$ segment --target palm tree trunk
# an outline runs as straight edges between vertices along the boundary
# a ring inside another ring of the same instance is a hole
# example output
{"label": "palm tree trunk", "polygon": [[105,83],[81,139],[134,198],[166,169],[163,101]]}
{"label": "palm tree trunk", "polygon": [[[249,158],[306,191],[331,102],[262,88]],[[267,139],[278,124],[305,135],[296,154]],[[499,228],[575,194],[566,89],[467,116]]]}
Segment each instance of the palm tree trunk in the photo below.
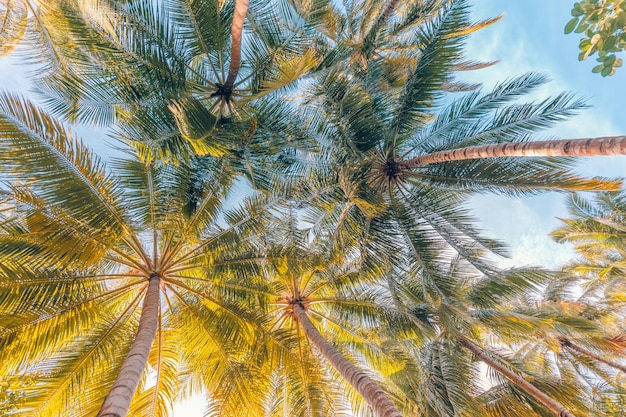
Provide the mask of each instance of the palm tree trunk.
{"label": "palm tree trunk", "polygon": [[460,344],[472,352],[475,356],[479,358],[492,368],[523,390],[559,417],[576,417],[558,402],[553,399],[521,377],[496,361],[488,355],[476,345],[464,337],[460,336],[456,338]]}
{"label": "palm tree trunk", "polygon": [[389,0],[385,6],[384,7],[382,11],[374,25],[374,28],[377,28],[386,22],[397,7],[400,1],[401,0]]}
{"label": "palm tree trunk", "polygon": [[373,410],[375,415],[379,417],[402,417],[402,415],[384,391],[370,378],[364,372],[349,361],[331,345],[327,342],[314,326],[308,317],[302,305],[298,304],[294,304],[293,308],[298,322],[310,341],[340,374],[349,382],[351,386],[357,390]]}
{"label": "palm tree trunk", "polygon": [[150,277],[148,286],[143,304],[137,333],[134,341],[124,361],[112,388],[107,395],[97,417],[123,417],[127,415],[131,400],[138,386],[141,376],[145,369],[150,351],[157,331],[160,303],[160,275],[154,272]]}
{"label": "palm tree trunk", "polygon": [[572,139],[544,141],[505,143],[461,148],[427,154],[398,163],[403,168],[412,168],[422,165],[434,163],[474,159],[505,157],[533,156],[542,157],[575,156],[593,156],[626,155],[626,136],[613,136],[584,139]]}
{"label": "palm tree trunk", "polygon": [[582,347],[577,345],[566,338],[561,338],[561,344],[566,347],[581,354],[589,357],[595,360],[600,362],[626,373],[626,366],[611,360],[605,358],[586,349]]}
{"label": "palm tree trunk", "polygon": [[386,23],[386,22],[397,7],[400,1],[398,0],[388,0],[384,6],[379,16],[363,39],[363,43],[365,54],[368,57],[374,49],[374,42],[378,34],[378,32],[381,26]]}
{"label": "palm tree trunk", "polygon": [[235,0],[234,16],[233,17],[231,29],[231,52],[228,76],[224,86],[227,90],[231,90],[237,77],[241,63],[241,50],[242,34],[244,21],[248,8],[248,0]]}

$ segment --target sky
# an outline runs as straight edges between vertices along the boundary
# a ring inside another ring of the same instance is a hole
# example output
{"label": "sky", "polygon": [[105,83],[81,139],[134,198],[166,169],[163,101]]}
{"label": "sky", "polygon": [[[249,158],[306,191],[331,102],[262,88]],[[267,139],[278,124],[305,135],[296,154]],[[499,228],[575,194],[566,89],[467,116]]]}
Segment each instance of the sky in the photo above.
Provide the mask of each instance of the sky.
{"label": "sky", "polygon": [[[591,107],[570,120],[547,132],[547,136],[561,139],[570,138],[582,138],[626,134],[626,120],[623,107],[626,96],[626,68],[617,69],[615,76],[605,77],[591,73],[591,68],[596,65],[595,59],[578,62],[578,34],[565,35],[563,29],[569,19],[572,2],[560,0],[525,0],[521,1],[475,0],[474,13],[476,19],[505,14],[501,21],[473,35],[467,44],[467,56],[478,61],[501,61],[493,67],[467,74],[469,80],[483,83],[485,90],[508,78],[531,71],[549,75],[552,81],[541,89],[533,97],[540,99],[570,90],[585,99]],[[557,217],[567,217],[563,194],[549,193],[537,197],[518,199],[484,195],[474,199],[471,206],[490,236],[502,239],[510,245],[512,258],[501,263],[506,266],[536,264],[555,268],[572,257],[571,246],[555,244],[548,236],[548,232],[558,227],[560,223]],[[621,177],[626,175],[626,156],[612,157],[582,158],[577,166],[577,172],[589,176],[602,176]]]}
{"label": "sky", "polygon": [[[479,61],[500,61],[496,66],[463,75],[465,80],[482,83],[487,90],[506,79],[531,71],[547,74],[554,80],[539,90],[533,98],[540,99],[555,95],[563,91],[571,91],[586,99],[592,107],[546,134],[555,138],[582,138],[626,134],[626,120],[624,109],[626,98],[626,67],[619,69],[614,76],[604,78],[590,72],[596,61],[592,58],[584,62],[577,61],[579,35],[564,35],[563,28],[570,18],[570,11],[573,0],[475,0],[473,10],[476,20],[505,14],[504,18],[496,24],[473,35],[467,45],[467,57]],[[511,249],[511,259],[500,261],[503,266],[539,265],[556,267],[572,257],[571,247],[554,243],[548,236],[548,232],[560,226],[557,217],[565,217],[564,194],[550,193],[535,197],[518,199],[486,195],[482,195],[473,199],[470,206],[488,235],[506,241]],[[579,173],[590,176],[626,176],[626,156],[582,159],[577,168]],[[27,90],[28,83],[18,62],[4,58],[0,60],[0,88],[8,91]],[[196,400],[176,405],[173,417],[202,417],[201,401]],[[90,143],[98,152],[103,145]]]}

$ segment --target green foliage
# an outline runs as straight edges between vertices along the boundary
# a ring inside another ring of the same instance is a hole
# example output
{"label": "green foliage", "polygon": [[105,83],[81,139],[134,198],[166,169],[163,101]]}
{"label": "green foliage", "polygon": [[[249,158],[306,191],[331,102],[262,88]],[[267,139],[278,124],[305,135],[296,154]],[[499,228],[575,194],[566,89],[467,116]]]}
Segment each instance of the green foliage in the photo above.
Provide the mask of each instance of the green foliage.
{"label": "green foliage", "polygon": [[0,20],[2,23],[0,26],[0,57],[7,55],[16,48],[26,32],[28,11],[25,3],[21,0],[3,0],[0,4]]}
{"label": "green foliage", "polygon": [[581,61],[597,54],[596,60],[600,63],[592,69],[592,73],[599,73],[604,77],[613,75],[617,69],[622,66],[622,59],[617,57],[618,53],[626,49],[626,2],[622,0],[585,0],[574,3],[571,13],[573,17],[565,26],[565,33],[581,33],[585,36],[580,40],[579,46],[580,52],[578,57]]}
{"label": "green foliage", "polygon": [[[16,96],[0,96],[0,145],[4,159],[2,171],[11,181],[3,186],[0,236],[0,379],[3,389],[2,407],[13,407],[21,415],[53,416],[59,413],[85,416],[95,414],[121,365],[137,325],[147,277],[154,269],[162,272],[161,305],[158,330],[144,377],[145,381],[132,406],[134,415],[166,416],[190,378],[196,378],[222,405],[222,415],[236,415],[235,408],[241,410],[241,399],[254,397],[248,389],[260,390],[264,379],[257,368],[247,366],[244,359],[255,337],[259,337],[261,323],[246,288],[258,280],[260,259],[253,242],[260,240],[270,217],[269,208],[279,209],[278,198],[256,194],[233,205],[227,197],[235,175],[221,163],[205,164],[205,175],[214,177],[208,188],[194,195],[195,203],[189,208],[189,187],[195,172],[192,164],[167,165],[141,162],[130,149],[127,156],[106,166],[65,129],[33,104]],[[252,400],[244,403],[253,415],[260,405]],[[233,295],[225,284],[238,283],[241,290]],[[15,377],[32,384],[15,386]],[[146,382],[150,375],[156,378],[154,386]]]}
{"label": "green foliage", "polygon": [[569,199],[568,204],[572,218],[563,219],[564,226],[553,232],[552,237],[559,242],[568,242],[573,244],[580,258],[567,266],[566,270],[575,276],[577,281],[582,287],[581,299],[591,302],[595,300],[614,306],[616,313],[622,315],[626,312],[622,311],[626,301],[626,199],[623,193],[605,193],[588,200],[579,195],[574,195]]}
{"label": "green foliage", "polygon": [[[37,86],[48,112],[15,95],[0,93],[0,167],[4,180],[0,194],[0,406],[24,415],[52,416],[57,412],[79,416],[94,415],[134,338],[148,277],[156,271],[162,278],[159,324],[140,387],[130,406],[133,416],[166,416],[182,394],[201,387],[207,394],[207,415],[236,416],[369,414],[366,403],[308,343],[293,315],[294,302],[302,304],[316,329],[344,355],[380,383],[405,414],[418,416],[546,414],[540,404],[500,375],[490,374],[495,390],[481,388],[478,362],[459,341],[470,340],[497,363],[530,380],[550,395],[586,414],[594,405],[587,371],[606,380],[611,374],[583,358],[563,353],[561,364],[547,358],[559,349],[559,337],[589,338],[597,348],[605,330],[593,320],[612,318],[599,307],[577,309],[555,297],[540,301],[544,287],[562,277],[537,268],[499,269],[493,259],[507,254],[504,244],[483,235],[465,204],[471,195],[487,191],[516,196],[551,190],[590,190],[604,183],[573,175],[570,161],[552,158],[475,160],[430,164],[409,169],[401,164],[422,154],[474,145],[528,141],[586,106],[567,92],[538,102],[524,98],[548,79],[531,73],[507,80],[486,93],[456,80],[457,72],[489,66],[464,58],[464,39],[498,20],[471,21],[468,0],[390,1],[275,0],[251,3],[246,19],[240,77],[229,97],[219,91],[228,67],[233,1],[211,0],[87,0],[38,3],[38,22],[23,40],[42,50],[35,58],[42,69]],[[104,126],[122,145],[124,156],[103,164],[66,126],[75,122]],[[3,27],[0,36],[13,37],[21,34]]]}

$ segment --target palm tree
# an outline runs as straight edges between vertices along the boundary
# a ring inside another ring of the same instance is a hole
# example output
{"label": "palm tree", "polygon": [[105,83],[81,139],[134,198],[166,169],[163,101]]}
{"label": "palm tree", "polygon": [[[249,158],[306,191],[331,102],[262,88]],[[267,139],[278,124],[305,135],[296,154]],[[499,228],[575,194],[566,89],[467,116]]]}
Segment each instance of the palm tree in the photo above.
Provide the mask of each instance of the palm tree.
{"label": "palm tree", "polygon": [[232,290],[259,281],[261,261],[252,236],[263,231],[269,207],[277,207],[277,200],[255,194],[236,205],[227,197],[236,175],[225,160],[203,160],[204,179],[208,184],[204,193],[192,195],[188,192],[196,167],[188,164],[166,165],[138,160],[134,151],[106,166],[61,125],[29,102],[5,93],[0,98],[0,155],[4,178],[8,181],[3,191],[2,218],[0,225],[0,378],[20,377],[34,382],[23,388],[23,399],[17,404],[20,415],[53,416],[59,413],[86,416],[126,415],[130,407],[133,415],[166,415],[184,386],[194,380],[199,381],[223,415],[259,414],[262,406],[252,393],[262,391],[268,380],[245,358],[261,328],[259,314],[248,307],[250,301]]}
{"label": "palm tree", "polygon": [[[487,277],[498,276],[497,269],[486,257],[489,252],[506,253],[502,245],[481,235],[461,205],[472,193],[486,191],[514,195],[530,194],[549,189],[618,189],[620,181],[585,180],[569,173],[569,162],[562,158],[538,158],[530,160],[515,158],[482,159],[432,163],[407,167],[399,164],[420,155],[428,155],[438,151],[489,143],[528,142],[536,131],[550,126],[581,108],[584,104],[566,93],[540,103],[517,104],[516,100],[544,83],[545,77],[529,74],[505,82],[486,94],[471,92],[454,101],[443,94],[454,82],[452,76],[456,68],[463,67],[461,48],[463,36],[472,31],[464,1],[448,2],[424,23],[414,41],[414,54],[395,52],[408,63],[400,77],[382,63],[351,59],[355,56],[347,52],[332,64],[341,63],[342,71],[331,69],[312,86],[308,97],[310,126],[321,138],[327,152],[313,184],[303,190],[302,209],[307,212],[303,220],[312,226],[310,239],[329,240],[328,251],[332,257],[357,259],[363,272],[390,271],[388,287],[391,299],[402,299],[403,288],[392,281],[394,275],[405,275],[427,311],[434,309],[442,321],[441,304],[473,323],[470,312],[474,307],[455,306],[457,293],[442,287],[452,280],[446,277],[452,253],[463,259],[464,267]],[[565,380],[558,390],[550,383],[555,374],[544,375],[524,366],[517,366],[491,350],[481,348],[482,341],[473,342],[465,336],[472,331],[470,323],[461,331],[453,324],[459,317],[448,312],[446,326],[438,323],[431,327],[444,328],[441,338],[447,343],[478,354],[515,386],[515,393],[531,399],[523,406],[570,415],[568,409],[585,409],[586,404],[573,395],[580,386],[579,380]],[[468,395],[473,387],[461,383],[464,378],[450,378],[455,384],[455,398],[415,405],[414,410],[433,409],[442,416],[454,409],[476,409]],[[318,26],[341,13],[327,4],[324,13],[316,9],[310,18],[319,17]],[[398,384],[419,393],[407,375]],[[540,387],[523,382],[519,374],[532,375]],[[441,110],[436,104],[446,99],[453,102]],[[426,374],[440,372],[440,360]],[[362,27],[357,24],[336,25],[337,28]],[[420,374],[418,363],[410,368]],[[514,323],[514,317],[501,314]],[[432,397],[439,398],[435,388]]]}
{"label": "palm tree", "polygon": [[[313,180],[303,191],[302,207],[307,213],[304,220],[313,225],[313,236],[333,236],[337,253],[358,253],[367,269],[396,263],[399,249],[408,245],[417,268],[435,272],[440,262],[447,262],[445,254],[451,251],[471,260],[479,270],[487,274],[493,266],[483,260],[486,252],[506,253],[501,243],[480,236],[462,205],[475,192],[495,192],[514,196],[537,193],[546,190],[615,189],[621,182],[580,178],[570,173],[570,163],[562,158],[535,158],[528,160],[517,158],[478,159],[424,164],[410,169],[398,164],[416,154],[430,154],[437,151],[490,142],[527,142],[537,130],[548,127],[578,110],[584,104],[567,94],[539,103],[517,104],[516,99],[545,83],[546,77],[530,74],[506,81],[487,94],[472,92],[455,101],[443,93],[444,87],[453,82],[454,71],[463,63],[462,46],[464,36],[476,29],[467,16],[467,4],[461,0],[446,3],[421,26],[415,37],[412,52],[400,56],[413,64],[405,67],[406,75],[395,84],[386,82],[387,69],[373,65],[360,77],[346,71],[319,78],[318,83],[310,87],[306,117],[311,130],[317,135],[325,153]],[[439,100],[453,101],[447,108],[439,109]]]}
{"label": "palm tree", "polygon": [[[255,4],[247,11],[247,2],[197,1],[171,0],[159,3],[150,1],[128,2],[95,0],[82,2],[50,1],[37,7],[43,42],[27,42],[42,50],[37,55],[35,80],[38,91],[53,115],[73,121],[110,127],[115,122],[118,135],[135,144],[143,158],[158,157],[169,160],[184,159],[192,155],[232,156],[250,168],[261,153],[255,148],[269,149],[259,138],[273,137],[289,147],[294,138],[284,136],[284,131],[274,131],[275,120],[283,117],[290,107],[279,101],[260,99],[288,87],[315,65],[316,57],[297,30],[281,24],[280,8]],[[243,23],[246,15],[251,23],[244,28]]]}
{"label": "palm tree", "polygon": [[556,242],[568,242],[573,244],[575,250],[579,255],[577,259],[565,267],[565,271],[570,277],[570,285],[580,282],[583,291],[579,298],[584,302],[593,302],[599,300],[606,302],[613,306],[619,314],[624,314],[621,310],[623,306],[622,295],[624,289],[626,273],[626,254],[624,242],[626,238],[626,199],[623,192],[599,194],[590,201],[586,200],[582,196],[574,194],[568,199],[568,207],[572,217],[563,220],[564,226],[551,233]]}
{"label": "palm tree", "polygon": [[527,299],[518,299],[512,304],[501,307],[519,321],[527,320],[527,327],[535,327],[532,340],[522,331],[510,338],[515,343],[511,348],[515,350],[515,357],[521,362],[544,368],[548,372],[553,372],[580,385],[579,391],[590,393],[588,401],[595,408],[605,400],[612,398],[617,402],[622,401],[618,394],[622,384],[619,370],[625,367],[619,362],[610,358],[617,357],[614,344],[609,341],[614,331],[612,324],[615,320],[611,310],[600,304],[588,305],[573,300],[552,298],[540,300]]}
{"label": "palm tree", "polygon": [[325,339],[318,331],[310,320],[303,305],[303,301],[292,303],[293,313],[300,327],[310,341],[320,352],[324,357],[363,397],[368,402],[376,416],[387,417],[401,417],[402,415],[398,410],[394,404],[376,383],[364,372],[350,362]]}
{"label": "palm tree", "polygon": [[[453,260],[447,270],[441,270],[434,280],[417,275],[392,273],[390,284],[396,287],[392,291],[397,294],[397,308],[408,317],[429,342],[421,341],[419,345],[413,340],[390,335],[413,356],[417,367],[426,367],[420,387],[428,393],[425,406],[434,410],[437,415],[452,415],[468,410],[474,415],[482,415],[506,400],[513,410],[523,410],[530,415],[544,415],[546,409],[557,416],[574,416],[578,410],[584,413],[588,410],[591,391],[580,379],[536,364],[545,364],[551,361],[537,361],[529,355],[519,357],[517,350],[526,343],[530,352],[536,344],[528,335],[568,327],[577,331],[574,321],[565,318],[560,322],[532,312],[510,308],[516,300],[537,296],[541,284],[547,282],[553,275],[541,270],[519,269],[498,272],[494,271],[487,275],[476,274],[465,261],[459,262]],[[466,357],[468,353],[492,369],[496,387],[486,391],[475,385],[480,372],[471,366],[475,362]],[[399,376],[398,380],[405,389],[411,389],[405,383],[411,376]],[[493,415],[516,415],[504,412]]]}
{"label": "palm tree", "polygon": [[553,413],[560,417],[574,417],[574,414],[561,404],[549,396],[522,377],[497,361],[491,355],[469,340],[463,337],[459,337],[458,342],[474,354],[478,358],[485,362],[488,366],[492,368],[543,405]]}
{"label": "palm tree", "polygon": [[[420,31],[434,22],[442,10],[464,7],[462,3],[453,1],[402,2],[391,0],[384,3],[360,2],[347,4],[342,8],[335,7],[332,3],[322,1],[304,2],[293,0],[296,9],[305,21],[317,29],[321,44],[318,48],[328,51],[319,68],[326,68],[328,80],[339,78],[342,73],[348,73],[353,77],[358,78],[387,94],[391,90],[406,86],[405,94],[413,88],[426,95],[429,89],[435,87],[442,91],[459,91],[475,89],[477,85],[466,85],[453,80],[449,75],[443,72],[428,74],[424,71],[413,73],[415,86],[411,86],[408,75],[420,65],[424,69],[435,65],[436,56],[443,48],[434,41],[408,35],[414,30]],[[591,140],[535,141],[531,143],[518,143],[522,137],[506,145],[500,137],[496,143],[489,143],[490,137],[483,137],[486,144],[479,147],[458,145],[452,142],[446,144],[447,148],[438,152],[410,157],[411,149],[409,153],[399,155],[390,153],[385,160],[386,164],[393,164],[396,171],[404,172],[423,164],[490,157],[537,156],[626,155],[626,138],[618,136]],[[450,38],[459,38],[497,22],[501,17],[457,28],[446,36]],[[465,62],[459,61],[446,63],[456,70],[471,70],[494,64]],[[412,128],[400,125],[410,121],[403,116],[397,116],[396,126]],[[446,57],[450,60],[459,59],[460,53],[454,54],[451,47]],[[427,97],[416,97],[418,101],[427,102]],[[436,132],[443,137],[447,132],[443,130]],[[404,105],[410,106],[402,110],[408,110],[412,104],[408,101]],[[434,81],[436,85],[429,85],[429,81]],[[407,93],[404,99],[411,100]],[[431,49],[424,48],[430,43]]]}
{"label": "palm tree", "polygon": [[[346,356],[346,344],[354,359],[360,358],[369,364],[377,362],[387,371],[395,366],[393,357],[384,353],[371,333],[379,324],[383,326],[385,307],[376,301],[376,283],[361,276],[349,259],[330,260],[324,246],[312,246],[307,243],[307,233],[287,222],[274,228],[268,236],[268,254],[274,269],[269,285],[274,291],[273,301],[265,304],[275,306],[271,328],[275,331],[284,331],[295,326],[298,345],[297,355],[307,357],[301,344],[305,338],[333,369],[340,374],[348,385],[348,391],[357,391],[376,416],[402,416],[393,401],[370,375],[351,362]],[[362,408],[357,401],[353,400],[353,410]],[[326,385],[333,386],[332,380],[326,380]],[[340,397],[337,402],[342,402]]]}

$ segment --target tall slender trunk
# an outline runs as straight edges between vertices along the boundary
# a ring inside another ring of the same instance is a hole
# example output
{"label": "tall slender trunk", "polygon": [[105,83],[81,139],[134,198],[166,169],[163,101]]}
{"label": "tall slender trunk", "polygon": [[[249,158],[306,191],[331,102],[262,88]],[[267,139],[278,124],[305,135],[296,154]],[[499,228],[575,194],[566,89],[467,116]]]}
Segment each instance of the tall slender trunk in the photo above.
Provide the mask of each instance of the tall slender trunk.
{"label": "tall slender trunk", "polygon": [[376,416],[381,417],[402,417],[402,415],[384,391],[370,378],[364,372],[349,361],[331,345],[327,342],[314,326],[308,317],[303,307],[299,304],[295,304],[293,308],[299,324],[311,342],[330,363],[359,393],[372,408]]}
{"label": "tall slender trunk", "polygon": [[327,341],[317,330],[300,304],[295,304],[293,308],[301,328],[309,339],[326,359],[367,402],[378,417],[402,417],[402,415],[388,396],[367,374],[354,365]]}
{"label": "tall slender trunk", "polygon": [[119,373],[111,389],[107,395],[97,417],[123,417],[127,415],[131,400],[134,395],[146,366],[148,358],[158,327],[158,322],[160,303],[160,275],[154,272],[150,277],[148,286],[142,308],[139,325],[135,339],[123,363]]}
{"label": "tall slender trunk", "polygon": [[619,363],[603,357],[588,350],[576,344],[565,338],[561,338],[561,344],[566,347],[581,354],[589,357],[595,360],[600,362],[626,373],[626,366]]}
{"label": "tall slender trunk", "polygon": [[234,16],[233,17],[231,29],[231,52],[228,76],[224,86],[226,89],[231,90],[237,77],[241,63],[241,52],[242,34],[244,21],[248,8],[248,0],[235,0]]}
{"label": "tall slender trunk", "polygon": [[400,0],[389,0],[384,7],[382,11],[374,25],[376,29],[387,21],[391,15],[395,10],[400,2]]}
{"label": "tall slender trunk", "polygon": [[412,168],[422,165],[434,163],[475,159],[503,157],[535,156],[542,157],[573,156],[593,156],[626,155],[626,136],[613,136],[611,137],[603,137],[583,139],[572,139],[543,141],[507,143],[467,147],[431,153],[407,160],[398,162],[402,168]]}
{"label": "tall slender trunk", "polygon": [[384,25],[389,18],[397,7],[400,1],[398,0],[388,0],[386,4],[383,7],[380,14],[370,29],[367,33],[363,38],[362,44],[364,48],[365,57],[369,57],[374,50],[375,45],[375,41],[381,26]]}
{"label": "tall slender trunk", "polygon": [[571,412],[558,402],[553,399],[521,377],[496,361],[488,355],[476,345],[460,335],[457,339],[461,345],[466,348],[492,368],[523,390],[559,417],[576,417]]}

